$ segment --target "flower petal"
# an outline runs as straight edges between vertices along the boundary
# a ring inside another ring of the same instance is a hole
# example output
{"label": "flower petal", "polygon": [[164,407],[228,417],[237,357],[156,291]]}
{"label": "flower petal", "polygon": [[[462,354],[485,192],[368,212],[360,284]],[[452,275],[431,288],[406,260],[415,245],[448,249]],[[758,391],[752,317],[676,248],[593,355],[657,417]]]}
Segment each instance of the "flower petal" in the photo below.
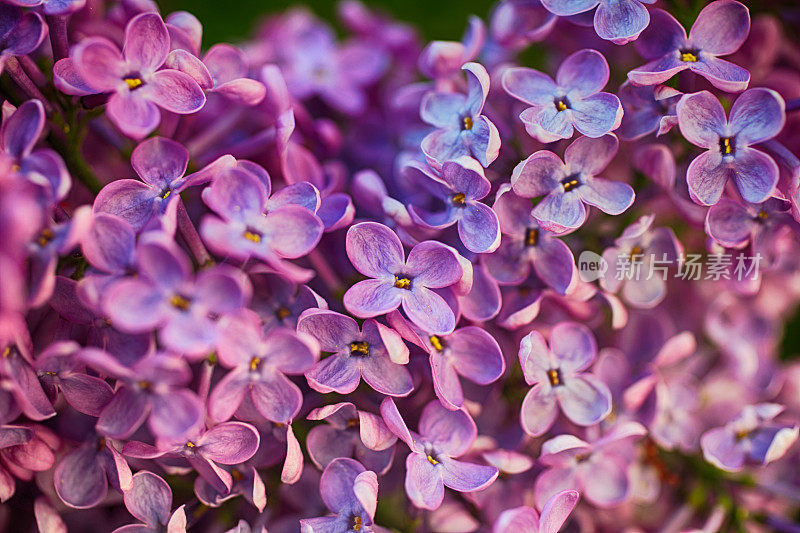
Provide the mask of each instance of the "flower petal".
{"label": "flower petal", "polygon": [[160,525],[166,525],[169,519],[172,502],[172,494],[168,484],[160,477],[148,471],[139,471],[133,477],[132,487],[123,494],[126,508],[135,517],[153,528]]}
{"label": "flower petal", "polygon": [[555,421],[558,414],[557,404],[554,396],[551,392],[550,387],[543,383],[537,383],[529,390],[524,399],[521,406],[520,419],[523,430],[530,435],[535,437],[543,435],[551,428]]}
{"label": "flower petal", "polygon": [[714,148],[718,146],[719,138],[724,136],[725,131],[726,119],[724,110],[718,99],[707,90],[683,96],[677,104],[677,114],[681,133],[688,141],[703,148]]}
{"label": "flower petal", "polygon": [[131,157],[131,165],[144,182],[159,190],[166,189],[174,181],[182,177],[186,171],[189,160],[189,153],[183,146],[173,140],[161,137],[154,137],[139,144],[133,151]]}
{"label": "flower petal", "polygon": [[762,88],[756,88],[745,91],[738,97],[731,109],[730,116],[730,126],[736,137],[736,142],[741,145],[750,145],[760,143],[777,135],[782,130],[785,123],[785,105],[781,96],[773,90]]}
{"label": "flower petal", "polygon": [[750,30],[750,21],[749,10],[745,5],[733,0],[721,0],[707,5],[698,15],[689,33],[689,39],[694,46],[703,51],[715,55],[727,55],[733,53],[745,42]]}
{"label": "flower petal", "polygon": [[472,492],[484,489],[493,483],[499,474],[498,470],[495,466],[481,465],[458,461],[451,458],[443,458],[441,475],[444,485],[454,490],[461,492]]}
{"label": "flower petal", "polygon": [[406,460],[405,490],[409,498],[414,505],[425,509],[434,510],[440,506],[444,496],[444,485],[442,479],[442,469],[430,463],[422,453],[410,453]]}
{"label": "flower petal", "polygon": [[557,359],[560,368],[564,371],[571,373],[583,371],[591,365],[597,354],[597,343],[590,329],[582,324],[575,322],[562,322],[553,327],[550,337],[550,349]]}
{"label": "flower petal", "polygon": [[131,20],[126,27],[124,40],[123,55],[133,68],[146,72],[152,72],[159,68],[165,61],[170,47],[170,38],[166,27],[159,14],[150,12],[139,15]]}
{"label": "flower petal", "polygon": [[385,314],[397,308],[403,299],[402,289],[395,288],[391,282],[377,279],[368,279],[357,283],[348,289],[343,298],[345,308],[352,314],[359,318],[369,318]]}
{"label": "flower petal", "polygon": [[423,329],[437,335],[445,335],[450,333],[454,330],[456,321],[453,311],[442,297],[433,291],[425,287],[413,287],[409,294],[401,295],[403,308],[410,320]]}
{"label": "flower petal", "polygon": [[502,83],[503,87],[508,94],[530,105],[536,105],[541,106],[552,105],[557,86],[555,82],[547,75],[533,69],[521,67],[509,68],[503,72]]}
{"label": "flower petal", "polygon": [[399,272],[404,263],[404,253],[401,241],[393,231],[384,225],[373,222],[364,222],[350,226],[346,238],[346,248],[348,257],[355,268],[364,275],[375,278],[379,278]]}
{"label": "flower petal", "polygon": [[557,397],[562,410],[567,417],[576,424],[584,426],[594,425],[606,417],[611,411],[611,394],[607,386],[597,378],[588,374],[582,374],[565,380],[562,390],[558,391]]}
{"label": "flower petal", "polygon": [[607,214],[616,215],[620,214],[628,209],[633,203],[635,198],[635,194],[632,188],[626,183],[607,180],[600,178],[593,178],[577,190],[581,200],[588,204],[596,207]]}
{"label": "flower petal", "polygon": [[[601,91],[608,81],[610,73],[608,63],[600,52],[592,49],[582,49],[568,56],[559,67],[556,77],[556,84],[566,90],[569,96],[581,98],[590,96]],[[601,1],[601,7],[605,4]]]}
{"label": "flower petal", "polygon": [[259,444],[259,435],[253,426],[240,422],[228,422],[215,426],[207,431],[196,444],[201,448],[201,453],[205,458],[221,464],[232,465],[243,463],[252,457],[257,451]]}
{"label": "flower petal", "polygon": [[148,84],[141,88],[147,91],[147,97],[160,107],[177,114],[189,114],[199,111],[205,104],[206,98],[204,93],[197,83],[189,75],[176,70],[166,69],[154,73]]}

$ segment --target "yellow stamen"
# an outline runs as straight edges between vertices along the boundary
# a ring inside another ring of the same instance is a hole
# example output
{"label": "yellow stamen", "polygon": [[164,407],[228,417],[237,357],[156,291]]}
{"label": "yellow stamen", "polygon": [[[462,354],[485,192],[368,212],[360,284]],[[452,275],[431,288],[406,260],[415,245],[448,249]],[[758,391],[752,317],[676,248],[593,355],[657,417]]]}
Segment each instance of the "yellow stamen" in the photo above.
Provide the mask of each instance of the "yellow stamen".
{"label": "yellow stamen", "polygon": [[737,441],[741,441],[742,439],[747,438],[750,434],[750,432],[746,430],[740,430],[735,433],[735,438]]}
{"label": "yellow stamen", "polygon": [[280,320],[282,320],[287,317],[291,315],[291,311],[288,308],[284,307],[280,307],[275,313],[276,317]]}
{"label": "yellow stamen", "polygon": [[534,246],[538,243],[539,235],[539,230],[535,228],[529,228],[526,230],[525,241],[526,246]]}
{"label": "yellow stamen", "polygon": [[190,304],[189,300],[183,296],[178,294],[176,294],[171,297],[169,301],[172,306],[182,311],[187,310]]}
{"label": "yellow stamen", "polygon": [[355,427],[359,425],[359,420],[356,418],[349,418],[347,422],[347,427],[350,428]]}
{"label": "yellow stamen", "polygon": [[194,448],[197,446],[192,442],[187,440],[186,447],[190,448]]}
{"label": "yellow stamen", "polygon": [[37,239],[38,244],[43,247],[52,241],[55,236],[52,230],[48,228],[44,228],[41,232]]}
{"label": "yellow stamen", "polygon": [[367,342],[363,341],[354,341],[349,344],[351,355],[365,356],[369,356],[369,346]]}
{"label": "yellow stamen", "polygon": [[434,458],[430,455],[427,455],[427,459],[429,463],[435,466],[435,465],[439,464],[439,461]]}
{"label": "yellow stamen", "polygon": [[8,358],[9,357],[11,352],[11,348],[8,346],[6,347],[5,347],[2,353],[2,357],[4,358]]}
{"label": "yellow stamen", "polygon": [[352,529],[357,532],[361,530],[362,524],[362,519],[360,516],[356,516],[355,518],[354,516],[354,524]]}
{"label": "yellow stamen", "polygon": [[697,62],[698,58],[694,53],[690,52],[682,52],[681,55],[681,61],[686,62]]}
{"label": "yellow stamen", "polygon": [[261,359],[257,357],[253,357],[255,358],[252,358],[249,365],[250,369],[250,370],[254,371],[257,370],[261,362]]}
{"label": "yellow stamen", "polygon": [[464,206],[466,203],[465,194],[463,193],[458,193],[454,195],[453,195],[451,199],[452,204],[459,207]]}
{"label": "yellow stamen", "polygon": [[161,193],[161,197],[162,199],[166,199],[171,195],[172,191],[169,189],[166,190]]}
{"label": "yellow stamen", "polygon": [[471,117],[467,116],[463,118],[462,123],[462,129],[465,130],[471,130],[473,127],[473,120]]}
{"label": "yellow stamen", "polygon": [[568,107],[566,103],[562,100],[557,100],[556,103],[556,107],[559,112],[566,110]]}
{"label": "yellow stamen", "polygon": [[440,352],[443,351],[443,344],[441,340],[438,336],[434,335],[429,338],[429,340],[431,344],[436,350]]}
{"label": "yellow stamen", "polygon": [[411,284],[411,278],[401,277],[395,276],[395,280],[394,287],[403,289],[410,290]]}
{"label": "yellow stamen", "polygon": [[143,81],[139,78],[133,77],[125,77],[124,80],[128,86],[129,90],[134,90],[138,88],[143,85]]}
{"label": "yellow stamen", "polygon": [[561,378],[560,373],[558,369],[552,369],[547,371],[547,375],[550,382],[551,386],[557,386],[561,384]]}
{"label": "yellow stamen", "polygon": [[243,235],[245,239],[255,243],[260,243],[262,238],[261,234],[257,232],[249,230],[246,230]]}
{"label": "yellow stamen", "polygon": [[764,220],[768,218],[768,214],[765,210],[761,209],[758,213],[757,216],[759,219]]}
{"label": "yellow stamen", "polygon": [[567,192],[573,189],[578,187],[580,183],[577,179],[570,179],[569,181],[565,181],[563,184],[565,192]]}
{"label": "yellow stamen", "polygon": [[733,147],[731,143],[731,139],[729,138],[722,138],[721,141],[722,148],[722,152],[727,155],[733,153]]}
{"label": "yellow stamen", "polygon": [[642,255],[643,254],[643,250],[640,246],[636,245],[632,247],[632,248],[629,255],[629,261],[633,262],[637,257]]}
{"label": "yellow stamen", "polygon": [[141,389],[145,390],[149,390],[151,387],[152,386],[150,382],[148,381],[143,380],[138,382],[138,385]]}

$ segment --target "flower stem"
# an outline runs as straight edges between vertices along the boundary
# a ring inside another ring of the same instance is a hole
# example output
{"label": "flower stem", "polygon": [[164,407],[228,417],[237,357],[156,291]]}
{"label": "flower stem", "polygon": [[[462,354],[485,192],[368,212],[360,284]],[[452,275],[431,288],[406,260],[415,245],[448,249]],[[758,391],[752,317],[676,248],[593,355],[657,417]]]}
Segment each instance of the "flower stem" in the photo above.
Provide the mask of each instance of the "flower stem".
{"label": "flower stem", "polygon": [[181,235],[197,263],[201,268],[212,264],[213,260],[203,243],[189,216],[182,199],[179,199],[177,209],[177,222],[179,231]]}
{"label": "flower stem", "polygon": [[11,57],[6,60],[5,70],[25,94],[29,99],[37,99],[41,101],[47,114],[51,114],[53,110],[52,106],[40,91],[23,69],[16,57]]}
{"label": "flower stem", "polygon": [[67,15],[57,15],[55,16],[47,16],[51,45],[55,61],[68,57],[69,53],[69,47],[67,33]]}

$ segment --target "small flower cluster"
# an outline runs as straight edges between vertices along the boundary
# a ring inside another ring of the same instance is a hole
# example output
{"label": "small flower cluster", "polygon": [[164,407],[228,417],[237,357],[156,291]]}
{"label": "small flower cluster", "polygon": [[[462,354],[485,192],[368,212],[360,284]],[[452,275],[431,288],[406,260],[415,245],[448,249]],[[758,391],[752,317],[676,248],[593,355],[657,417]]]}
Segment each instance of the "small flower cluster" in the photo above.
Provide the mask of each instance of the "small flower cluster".
{"label": "small flower cluster", "polygon": [[[0,0],[0,530],[42,531],[414,532],[797,531],[800,508],[800,365],[794,356],[800,298],[800,135],[800,55],[793,2],[696,2],[637,0],[499,0],[485,19],[470,17],[462,40],[422,43],[413,28],[352,0],[342,0],[338,13],[346,38],[302,7],[266,19],[249,42],[203,46],[201,22],[188,12],[161,13],[153,0]],[[686,276],[690,257],[744,257],[718,269],[718,276]],[[612,274],[587,279],[573,254],[590,253]],[[613,276],[634,263],[650,276]]]}

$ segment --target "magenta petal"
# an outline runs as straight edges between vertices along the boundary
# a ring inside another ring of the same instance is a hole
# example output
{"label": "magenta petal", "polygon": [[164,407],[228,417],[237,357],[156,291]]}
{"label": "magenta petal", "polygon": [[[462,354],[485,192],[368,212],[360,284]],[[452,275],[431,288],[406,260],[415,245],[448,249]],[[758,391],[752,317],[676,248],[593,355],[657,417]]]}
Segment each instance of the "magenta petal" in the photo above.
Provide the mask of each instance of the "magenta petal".
{"label": "magenta petal", "polygon": [[172,494],[168,484],[160,477],[148,471],[141,471],[133,476],[133,482],[131,488],[124,493],[124,501],[129,512],[135,517],[151,527],[155,527],[159,525],[165,525],[169,519],[172,502]]}
{"label": "magenta petal", "polygon": [[748,7],[734,0],[721,0],[707,5],[699,14],[689,33],[689,39],[693,45],[706,52],[716,55],[727,55],[736,51],[744,42],[748,35],[750,28],[750,19]]}
{"label": "magenta petal", "polygon": [[415,506],[431,510],[437,509],[441,505],[444,495],[444,487],[441,470],[429,462],[424,454],[417,453],[410,453],[406,460],[406,468],[405,489],[409,498]]}
{"label": "magenta petal", "polygon": [[206,67],[201,60],[191,53],[183,49],[175,49],[169,53],[164,64],[165,68],[178,70],[187,74],[195,80],[202,89],[207,90],[211,89],[213,85],[213,80],[211,75]]}
{"label": "magenta petal", "polygon": [[130,225],[133,229],[138,231],[148,222],[155,212],[155,204],[156,192],[146,184],[134,179],[122,179],[111,182],[100,191],[95,200],[93,207],[94,213],[109,213],[122,219]]}
{"label": "magenta petal", "polygon": [[457,330],[447,338],[447,346],[452,350],[454,357],[453,363],[458,373],[476,383],[486,385],[498,379],[505,370],[505,362],[500,347],[495,339],[483,329],[475,326],[468,326]]}
{"label": "magenta petal", "polygon": [[136,147],[131,156],[131,165],[144,182],[160,190],[167,188],[170,184],[184,175],[189,161],[189,153],[183,146],[173,140],[161,137],[155,137],[143,142]]}
{"label": "magenta petal", "polygon": [[397,308],[403,299],[403,289],[395,288],[392,282],[373,279],[369,279],[357,283],[348,289],[343,298],[345,307],[352,314],[360,318],[369,318],[385,314]]}
{"label": "magenta petal", "polygon": [[[437,335],[445,335],[451,333],[455,327],[455,315],[444,299],[433,291],[425,287],[415,287],[407,294],[401,294],[403,309],[411,321],[425,330]],[[398,292],[403,289],[393,289]]]}
{"label": "magenta petal", "polygon": [[53,68],[53,80],[56,87],[65,94],[81,96],[93,94],[97,91],[85,81],[80,75],[75,67],[71,58],[67,57],[56,62]]}
{"label": "magenta petal", "polygon": [[458,376],[452,363],[445,357],[438,353],[431,353],[430,360],[431,371],[435,393],[444,406],[451,410],[456,410],[462,407],[464,401],[463,392]]}
{"label": "magenta petal", "polygon": [[580,496],[578,492],[574,490],[566,490],[558,493],[548,499],[542,511],[540,521],[540,533],[557,533],[561,528],[576,505]]}
{"label": "magenta petal", "polygon": [[105,472],[97,460],[97,453],[92,446],[85,446],[73,450],[64,456],[56,467],[54,474],[54,485],[59,498],[70,507],[81,508],[91,508],[106,497],[108,486]]}
{"label": "magenta petal", "polygon": [[44,108],[40,100],[28,100],[19,106],[13,114],[3,121],[2,132],[2,146],[8,154],[15,158],[21,158],[26,156],[30,153],[42,131],[44,124]]}
{"label": "magenta petal", "polygon": [[79,412],[92,416],[100,416],[103,409],[110,401],[113,396],[113,391],[109,385],[102,379],[84,374],[76,373],[75,374],[62,378],[60,384],[61,390],[67,402]]}
{"label": "magenta petal", "polygon": [[117,391],[114,397],[101,414],[97,423],[97,431],[112,438],[127,438],[140,426],[148,414],[149,406],[145,395],[134,391],[126,386]]}
{"label": "magenta petal", "polygon": [[170,41],[166,26],[157,13],[144,13],[130,20],[125,31],[123,55],[133,68],[146,72],[153,72],[163,64],[169,51]]}
{"label": "magenta petal", "polygon": [[253,426],[240,422],[229,422],[215,426],[205,433],[196,444],[201,447],[201,454],[206,458],[221,464],[232,465],[243,463],[252,457],[256,452],[260,443],[259,435]]}
{"label": "magenta petal", "polygon": [[99,92],[115,91],[122,81],[123,77],[128,74],[122,55],[116,45],[107,39],[94,37],[86,39],[74,48],[73,55],[73,64],[79,76],[87,85]]}
{"label": "magenta petal", "polygon": [[125,332],[134,333],[146,332],[163,323],[166,317],[164,309],[164,296],[150,284],[139,279],[124,279],[111,287],[104,299],[104,306],[108,315],[115,327]]}
{"label": "magenta petal", "polygon": [[212,391],[209,397],[208,406],[209,415],[214,421],[221,422],[230,419],[243,400],[248,390],[249,382],[246,375],[246,371],[231,371],[222,378]]}
{"label": "magenta petal", "polygon": [[151,430],[157,437],[177,440],[191,434],[202,426],[204,422],[205,409],[201,400],[195,393],[189,390],[178,390],[154,397],[152,403],[152,412],[148,422]]}
{"label": "magenta petal", "polygon": [[746,243],[750,238],[754,223],[751,216],[745,207],[730,199],[724,198],[708,210],[705,224],[708,235],[725,247],[738,247]]}
{"label": "magenta petal", "polygon": [[142,88],[147,91],[147,98],[159,106],[169,111],[179,114],[189,114],[199,111],[205,105],[206,97],[199,85],[191,77],[184,73],[176,70],[167,69],[156,72],[152,77],[147,85]]}
{"label": "magenta petal", "polygon": [[107,113],[110,120],[125,134],[135,139],[143,138],[154,130],[160,122],[160,113],[156,105],[143,97],[140,92],[122,92],[113,95],[107,105]]}
{"label": "magenta petal", "polygon": [[[526,531],[534,533],[539,533],[539,515],[534,509],[524,506],[504,510],[496,519],[493,526],[492,533],[515,533],[521,531]],[[553,533],[557,533],[556,529]]]}
{"label": "magenta petal", "polygon": [[402,243],[395,233],[384,225],[372,222],[364,222],[351,226],[347,233],[346,242],[347,254],[352,264],[358,271],[366,276],[378,278],[399,272],[404,263],[404,255]]}

